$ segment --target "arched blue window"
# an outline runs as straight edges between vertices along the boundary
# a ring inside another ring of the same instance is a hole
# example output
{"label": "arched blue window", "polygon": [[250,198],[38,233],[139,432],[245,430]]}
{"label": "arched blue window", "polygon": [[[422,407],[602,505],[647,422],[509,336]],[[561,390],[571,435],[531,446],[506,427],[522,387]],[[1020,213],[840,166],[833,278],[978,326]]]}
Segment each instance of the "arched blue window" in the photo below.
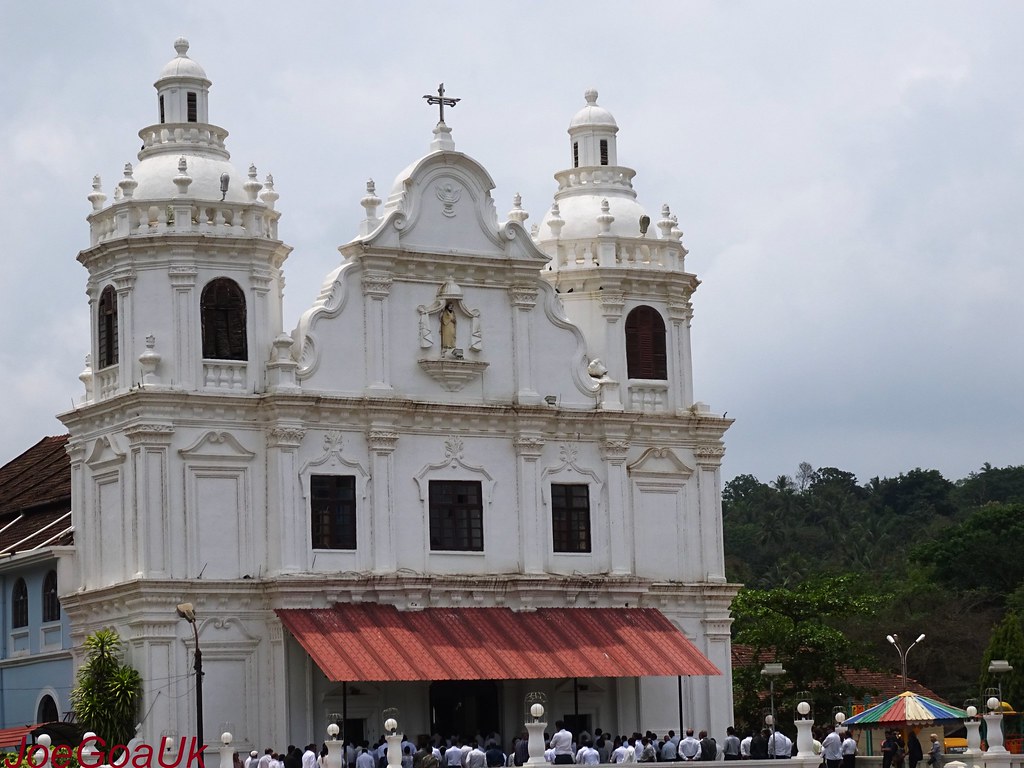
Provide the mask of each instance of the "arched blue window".
{"label": "arched blue window", "polygon": [[18,578],[13,586],[11,606],[11,624],[12,628],[19,628],[28,626],[28,605],[29,599],[27,586],[24,578]]}
{"label": "arched blue window", "polygon": [[47,574],[44,580],[43,587],[42,602],[43,610],[43,622],[59,621],[60,617],[60,603],[58,597],[58,591],[57,574],[55,570],[51,570]]}

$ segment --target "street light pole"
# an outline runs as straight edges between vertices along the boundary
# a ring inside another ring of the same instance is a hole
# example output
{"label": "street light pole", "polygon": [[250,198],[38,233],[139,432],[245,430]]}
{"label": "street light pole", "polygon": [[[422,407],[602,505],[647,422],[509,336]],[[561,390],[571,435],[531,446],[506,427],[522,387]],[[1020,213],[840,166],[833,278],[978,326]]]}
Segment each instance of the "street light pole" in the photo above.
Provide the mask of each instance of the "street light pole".
{"label": "street light pole", "polygon": [[769,744],[769,753],[770,757],[775,757],[775,717],[774,694],[774,679],[786,673],[781,662],[770,662],[765,664],[761,671],[761,675],[769,678],[770,686],[770,715],[764,719],[771,730],[771,741]]}
{"label": "street light pole", "polygon": [[886,640],[896,649],[900,657],[903,690],[907,691],[907,656],[912,648],[917,644],[921,642],[925,637],[924,633],[920,634],[914,642],[904,649],[899,645],[899,636],[895,633],[886,636]]}
{"label": "street light pole", "polygon": [[199,641],[194,608],[191,603],[182,603],[175,608],[179,617],[187,621],[191,626],[194,636],[194,668],[196,676],[196,715],[197,721],[196,728],[198,745],[201,747],[204,743],[203,716],[203,693],[202,684],[203,680],[202,663],[202,656]]}

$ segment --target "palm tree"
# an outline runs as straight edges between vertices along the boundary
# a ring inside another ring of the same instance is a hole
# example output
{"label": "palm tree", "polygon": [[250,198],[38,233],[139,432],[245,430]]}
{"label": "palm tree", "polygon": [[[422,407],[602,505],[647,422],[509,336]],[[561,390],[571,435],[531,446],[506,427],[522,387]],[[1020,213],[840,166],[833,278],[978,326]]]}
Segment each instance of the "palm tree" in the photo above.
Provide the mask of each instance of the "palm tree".
{"label": "palm tree", "polygon": [[86,659],[76,675],[76,685],[71,694],[72,706],[78,721],[87,730],[91,730],[104,739],[108,745],[125,744],[134,736],[136,719],[142,691],[142,680],[137,670],[123,662],[123,642],[114,629],[100,629],[85,639]]}

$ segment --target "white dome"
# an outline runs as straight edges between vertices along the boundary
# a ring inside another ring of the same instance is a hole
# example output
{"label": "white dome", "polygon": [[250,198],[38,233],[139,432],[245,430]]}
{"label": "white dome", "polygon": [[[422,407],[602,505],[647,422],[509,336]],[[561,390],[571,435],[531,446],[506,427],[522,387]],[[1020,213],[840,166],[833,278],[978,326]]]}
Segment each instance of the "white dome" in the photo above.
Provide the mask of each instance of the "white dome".
{"label": "white dome", "polygon": [[187,56],[189,45],[188,39],[178,38],[174,45],[178,55],[164,66],[160,74],[157,82],[170,78],[186,78],[208,80],[206,73],[202,66]]}
{"label": "white dome", "polygon": [[598,93],[596,89],[589,89],[584,93],[587,105],[577,112],[572,119],[569,127],[570,131],[575,128],[594,126],[617,128],[617,123],[609,111],[597,105]]}
{"label": "white dome", "polygon": [[[559,217],[565,222],[560,232],[561,239],[581,239],[596,238],[602,229],[596,218],[602,213],[602,202],[607,199],[609,206],[609,213],[615,218],[610,227],[610,234],[617,237],[630,238],[640,237],[640,218],[647,214],[643,207],[632,198],[621,196],[577,195],[559,199]],[[549,223],[553,215],[549,209],[542,220],[537,237],[542,241],[554,238]],[[653,225],[647,232],[647,238],[657,238]]]}
{"label": "white dome", "polygon": [[[187,174],[193,180],[188,189],[187,196],[191,200],[221,201],[220,176],[226,172],[229,176],[229,186],[225,199],[229,202],[242,203],[248,200],[243,185],[248,179],[247,175],[239,172],[227,159],[184,154],[187,164]],[[163,199],[178,197],[178,191],[172,179],[179,174],[178,165],[181,154],[167,152],[142,159],[134,168],[133,177],[138,183],[132,196],[136,200]]]}

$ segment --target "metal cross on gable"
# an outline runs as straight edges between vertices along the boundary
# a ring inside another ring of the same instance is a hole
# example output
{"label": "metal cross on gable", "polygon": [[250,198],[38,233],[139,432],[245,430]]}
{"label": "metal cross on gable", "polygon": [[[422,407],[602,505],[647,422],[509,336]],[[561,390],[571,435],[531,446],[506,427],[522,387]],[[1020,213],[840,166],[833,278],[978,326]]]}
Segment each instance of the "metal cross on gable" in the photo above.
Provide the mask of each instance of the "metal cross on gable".
{"label": "metal cross on gable", "polygon": [[443,82],[438,85],[438,96],[428,94],[422,97],[427,100],[429,105],[439,105],[440,114],[439,117],[439,123],[444,123],[444,106],[454,107],[462,99],[458,98],[445,97],[444,83]]}

